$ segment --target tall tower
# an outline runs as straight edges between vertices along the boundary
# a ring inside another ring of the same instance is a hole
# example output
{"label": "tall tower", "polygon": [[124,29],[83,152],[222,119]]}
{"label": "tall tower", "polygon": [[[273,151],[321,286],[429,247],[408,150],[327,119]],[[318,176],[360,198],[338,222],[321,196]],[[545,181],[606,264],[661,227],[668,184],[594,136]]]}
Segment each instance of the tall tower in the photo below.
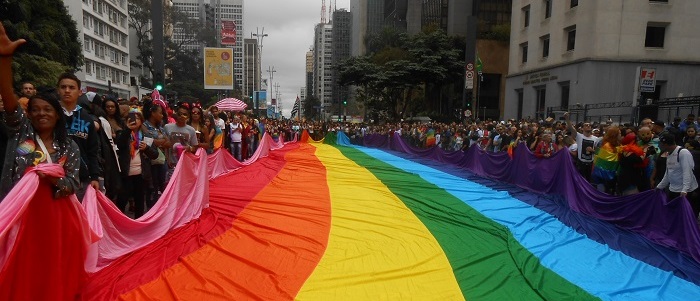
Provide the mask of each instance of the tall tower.
{"label": "tall tower", "polygon": [[327,23],[326,14],[326,4],[325,0],[322,0],[322,5],[321,18],[320,22],[321,24],[325,24]]}

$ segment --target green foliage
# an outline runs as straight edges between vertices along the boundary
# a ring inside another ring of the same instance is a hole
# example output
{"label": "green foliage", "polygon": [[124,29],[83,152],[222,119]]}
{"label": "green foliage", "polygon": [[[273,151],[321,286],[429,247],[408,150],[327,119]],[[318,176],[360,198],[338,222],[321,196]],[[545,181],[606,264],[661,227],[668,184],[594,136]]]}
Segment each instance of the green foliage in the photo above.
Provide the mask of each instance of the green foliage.
{"label": "green foliage", "polygon": [[[191,20],[186,13],[180,11],[173,6],[166,6],[164,9],[164,24],[179,24],[177,26],[185,29],[184,35],[190,38],[176,42],[170,37],[166,35],[164,39],[165,62],[166,68],[171,69],[171,64],[183,55],[191,55],[191,52],[187,52],[184,46],[188,44],[205,41],[209,44],[215,44],[216,39],[213,30],[205,29],[195,20]],[[129,27],[134,29],[136,38],[136,45],[139,50],[139,54],[132,63],[134,66],[146,68],[153,75],[154,70],[152,61],[153,51],[152,29],[150,25],[151,15],[151,0],[130,0],[128,5],[129,15]],[[165,29],[166,33],[170,29]]]}
{"label": "green foliage", "polygon": [[456,38],[450,37],[440,30],[433,30],[411,36],[390,29],[386,29],[377,35],[368,37],[370,54],[366,56],[351,58],[337,66],[339,73],[339,84],[344,85],[353,85],[358,87],[358,100],[364,103],[369,111],[377,113],[386,112],[391,119],[397,120],[413,113],[425,106],[426,100],[430,98],[425,93],[430,90],[425,87],[437,87],[436,91],[440,91],[439,87],[461,80],[464,62],[463,44]]}
{"label": "green foliage", "polygon": [[[216,91],[205,90],[202,82],[204,69],[201,54],[195,51],[188,51],[184,46],[190,44],[202,42],[208,46],[216,46],[216,31],[202,26],[198,21],[190,19],[185,12],[181,12],[172,6],[165,6],[164,11],[164,24],[177,24],[179,28],[185,28],[184,34],[189,38],[176,42],[168,35],[164,36],[165,67],[169,72],[169,78],[165,79],[165,93],[175,92],[179,99],[200,101],[204,105],[213,103],[217,98]],[[129,27],[135,30],[136,46],[140,52],[131,62],[132,66],[146,68],[154,77],[153,54],[153,43],[150,23],[151,17],[151,0],[130,0],[128,5],[129,15]],[[238,88],[230,96],[240,98],[242,93]],[[141,83],[145,86],[153,88],[153,83],[142,79]],[[170,29],[165,29],[166,33]]]}
{"label": "green foliage", "polygon": [[70,68],[55,61],[53,61],[41,56],[26,54],[19,54],[14,56],[13,62],[14,82],[18,83],[27,80],[32,82],[36,86],[49,86],[54,87],[57,83],[57,79],[61,74]]}
{"label": "green foliage", "polygon": [[492,26],[490,30],[480,32],[478,36],[479,39],[500,41],[509,42],[510,38],[511,24],[500,24]]}
{"label": "green foliage", "polygon": [[314,108],[321,105],[321,104],[320,100],[314,95],[310,95],[305,99],[304,104],[304,117],[308,120],[314,120],[316,119],[318,115],[318,109]]}
{"label": "green foliage", "polygon": [[0,17],[8,35],[11,40],[23,38],[28,42],[17,49],[13,65],[15,79],[29,80],[40,85],[48,84],[55,87],[57,75],[68,70],[74,71],[79,69],[83,64],[83,59],[79,35],[75,21],[73,21],[62,0],[18,0],[12,1],[0,0]]}

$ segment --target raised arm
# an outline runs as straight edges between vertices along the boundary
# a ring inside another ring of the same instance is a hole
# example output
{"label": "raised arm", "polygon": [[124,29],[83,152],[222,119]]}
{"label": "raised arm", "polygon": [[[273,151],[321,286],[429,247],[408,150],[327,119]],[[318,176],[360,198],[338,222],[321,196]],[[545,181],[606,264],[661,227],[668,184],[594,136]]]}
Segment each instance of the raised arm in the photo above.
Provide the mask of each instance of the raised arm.
{"label": "raised arm", "polygon": [[568,131],[572,134],[570,135],[575,138],[577,132],[575,128],[571,122],[569,116],[569,112],[566,112],[564,115],[567,126]]}
{"label": "raised arm", "polygon": [[0,22],[0,94],[2,97],[4,108],[7,112],[15,112],[18,106],[18,101],[13,89],[13,77],[11,65],[12,61],[12,57],[17,47],[26,42],[23,38],[12,42],[7,35],[3,26]]}

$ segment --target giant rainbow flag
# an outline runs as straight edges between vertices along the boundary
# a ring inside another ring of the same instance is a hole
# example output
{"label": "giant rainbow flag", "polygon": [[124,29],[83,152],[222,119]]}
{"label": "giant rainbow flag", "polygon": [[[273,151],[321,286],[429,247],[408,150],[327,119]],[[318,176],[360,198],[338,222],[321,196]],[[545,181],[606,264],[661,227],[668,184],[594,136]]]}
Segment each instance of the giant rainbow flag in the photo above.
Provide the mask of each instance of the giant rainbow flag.
{"label": "giant rainbow flag", "polygon": [[[0,203],[0,216],[10,208],[18,212],[12,222],[0,223],[0,299],[14,300],[47,295],[39,290],[54,290],[67,299],[76,297],[86,300],[596,300],[700,300],[700,235],[686,200],[666,200],[661,192],[651,191],[631,197],[614,198],[598,193],[578,178],[565,151],[549,159],[537,159],[524,148],[517,148],[512,159],[506,154],[485,154],[474,148],[464,153],[446,153],[434,148],[422,151],[408,146],[398,137],[368,136],[363,143],[370,147],[352,146],[344,133],[330,134],[321,142],[312,141],[305,132],[298,143],[276,143],[266,135],[254,161],[239,163],[225,153],[188,155],[182,159],[165,197],[144,218],[131,222],[99,194],[90,193],[80,206],[76,200],[48,200],[44,197],[27,196],[27,202],[12,199]],[[41,278],[25,274],[42,269],[75,276],[67,287],[42,286]],[[50,231],[71,239],[70,245],[41,235]],[[46,221],[45,205],[50,206],[55,220]],[[37,177],[29,175],[26,183],[38,183]],[[84,267],[75,265],[84,257]],[[55,254],[42,260],[41,254]],[[23,256],[28,249],[34,256]]]}

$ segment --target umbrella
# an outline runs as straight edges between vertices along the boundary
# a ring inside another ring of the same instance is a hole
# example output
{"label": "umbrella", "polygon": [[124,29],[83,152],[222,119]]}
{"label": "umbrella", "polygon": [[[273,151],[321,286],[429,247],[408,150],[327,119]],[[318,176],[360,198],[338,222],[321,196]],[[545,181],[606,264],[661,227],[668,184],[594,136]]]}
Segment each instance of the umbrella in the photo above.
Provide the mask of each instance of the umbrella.
{"label": "umbrella", "polygon": [[226,111],[244,111],[247,106],[244,102],[238,99],[234,98],[225,98],[214,104],[219,110]]}

